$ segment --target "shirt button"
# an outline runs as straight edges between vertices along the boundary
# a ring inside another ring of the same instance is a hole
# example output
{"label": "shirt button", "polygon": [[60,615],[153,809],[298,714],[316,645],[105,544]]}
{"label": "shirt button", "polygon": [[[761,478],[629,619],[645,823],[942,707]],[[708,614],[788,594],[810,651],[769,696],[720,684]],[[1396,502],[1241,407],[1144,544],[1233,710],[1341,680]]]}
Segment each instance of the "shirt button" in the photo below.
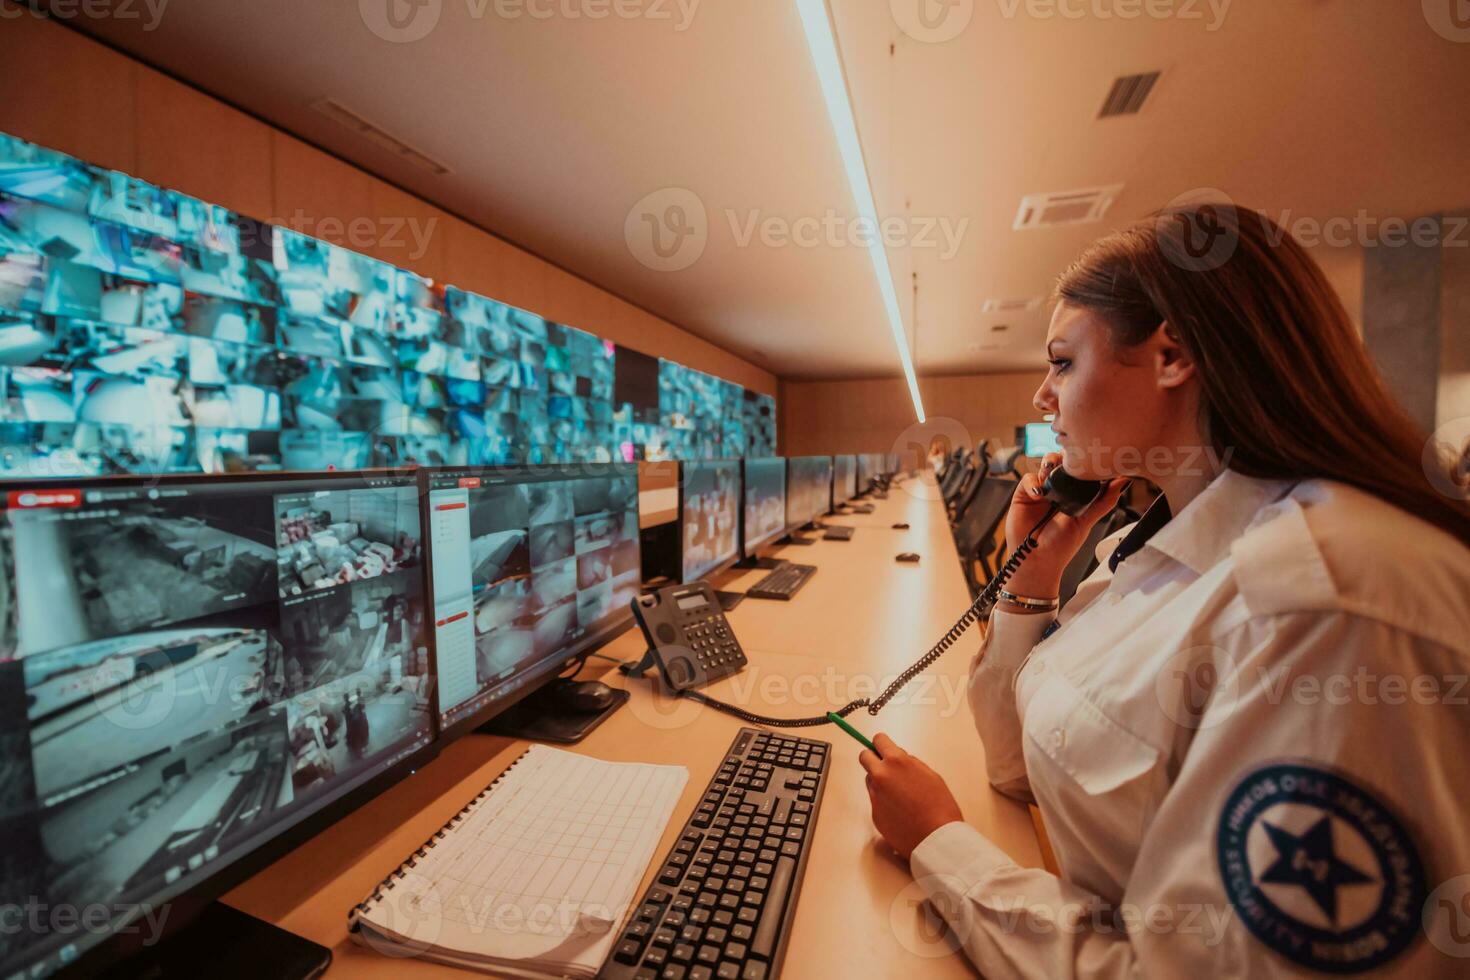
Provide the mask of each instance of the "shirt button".
{"label": "shirt button", "polygon": [[1059,728],[1054,728],[1051,734],[1051,746],[1054,751],[1059,751],[1065,745],[1065,733],[1063,729]]}

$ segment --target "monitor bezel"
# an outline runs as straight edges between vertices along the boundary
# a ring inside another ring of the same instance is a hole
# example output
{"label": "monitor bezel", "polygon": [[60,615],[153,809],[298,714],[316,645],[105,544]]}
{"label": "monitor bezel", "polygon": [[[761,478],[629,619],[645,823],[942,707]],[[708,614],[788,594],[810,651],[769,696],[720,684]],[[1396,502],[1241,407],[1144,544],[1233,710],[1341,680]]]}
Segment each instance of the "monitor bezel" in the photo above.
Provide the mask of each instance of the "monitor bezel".
{"label": "monitor bezel", "polygon": [[[441,744],[447,744],[480,728],[544,687],[565,669],[601,647],[614,641],[634,625],[631,603],[617,621],[577,641],[564,655],[546,660],[526,674],[515,690],[488,701],[467,715],[447,725],[443,724],[443,711],[440,702],[441,687],[438,683],[438,666],[437,629],[432,630],[430,647],[434,674],[434,715]],[[596,468],[623,469],[637,481],[637,462],[615,461],[604,463],[532,464],[482,467],[467,466],[425,467],[419,469],[419,486],[423,501],[420,510],[425,541],[430,540],[429,507],[430,479],[435,476],[458,475],[468,477],[503,476],[551,471],[566,471],[568,475],[591,475]],[[432,561],[425,561],[425,581],[429,606],[432,611],[434,590]],[[638,537],[641,588],[642,533]],[[428,618],[432,627],[432,613]]]}
{"label": "monitor bezel", "polygon": [[731,556],[706,570],[694,581],[707,580],[730,569],[742,559],[744,484],[744,460],[740,458],[723,458],[694,461],[678,461],[677,479],[679,554],[679,574],[680,584],[691,584],[691,580],[687,577],[684,562],[684,511],[686,496],[685,491],[687,478],[685,467],[691,465],[714,464],[730,464],[735,466],[740,486],[736,504],[736,546]]}
{"label": "monitor bezel", "polygon": [[[412,775],[438,755],[443,743],[436,714],[430,712],[428,741],[341,796],[282,829],[247,852],[222,865],[203,880],[172,894],[165,890],[160,892],[170,912],[157,931],[116,932],[100,939],[55,973],[59,977],[85,977],[142,952],[150,943],[160,943],[181,932],[221,896]],[[392,469],[311,471],[285,470],[255,471],[237,474],[177,473],[144,475],[130,474],[64,479],[45,477],[34,480],[0,480],[0,512],[8,511],[9,493],[35,489],[41,492],[55,492],[75,486],[83,490],[115,488],[122,489],[202,482],[241,484],[291,481],[360,482],[366,479],[399,479],[418,488],[416,468]],[[116,928],[125,929],[137,919],[119,921]],[[41,958],[54,957],[58,949],[47,948]],[[19,969],[28,969],[39,960],[31,958]],[[431,635],[428,639],[432,665],[434,655]]]}
{"label": "monitor bezel", "polygon": [[[740,530],[741,552],[744,558],[751,559],[758,557],[759,551],[786,535],[788,530],[785,526],[785,499],[787,474],[789,470],[786,457],[774,457],[742,458],[742,490],[740,514]],[[753,542],[747,540],[746,525],[746,496],[750,484],[747,475],[747,468],[750,462],[773,461],[779,461],[782,465],[781,491],[783,495],[782,508],[782,525],[766,536]]]}

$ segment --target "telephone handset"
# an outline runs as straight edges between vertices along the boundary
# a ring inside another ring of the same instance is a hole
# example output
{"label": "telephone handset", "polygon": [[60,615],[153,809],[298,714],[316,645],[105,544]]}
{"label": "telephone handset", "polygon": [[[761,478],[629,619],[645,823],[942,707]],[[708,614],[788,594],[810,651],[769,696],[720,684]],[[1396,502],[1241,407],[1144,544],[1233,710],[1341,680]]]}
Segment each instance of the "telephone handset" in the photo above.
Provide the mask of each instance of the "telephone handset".
{"label": "telephone handset", "polygon": [[[755,714],[700,693],[694,688],[740,671],[747,662],[711,586],[704,581],[685,586],[670,586],[632,600],[632,610],[651,650],[643,663],[623,671],[636,677],[652,663],[657,663],[665,684],[680,696],[695,700],[750,723],[781,728],[811,727],[831,723],[826,714],[807,718],[774,718]],[[974,623],[989,613],[1002,587],[1037,546],[1036,536],[1060,511],[1076,517],[1106,491],[1106,484],[1074,478],[1058,467],[1043,483],[1043,495],[1054,506],[1038,521],[961,618],[925,655],[913,664],[874,699],[858,698],[834,712],[841,718],[864,706],[874,716],[907,684],[938,660]]]}
{"label": "telephone handset", "polygon": [[1108,486],[1105,482],[1082,480],[1067,473],[1059,467],[1051,472],[1043,485],[1043,496],[1054,504],[1062,512],[1072,516],[1078,515],[1100,497]]}

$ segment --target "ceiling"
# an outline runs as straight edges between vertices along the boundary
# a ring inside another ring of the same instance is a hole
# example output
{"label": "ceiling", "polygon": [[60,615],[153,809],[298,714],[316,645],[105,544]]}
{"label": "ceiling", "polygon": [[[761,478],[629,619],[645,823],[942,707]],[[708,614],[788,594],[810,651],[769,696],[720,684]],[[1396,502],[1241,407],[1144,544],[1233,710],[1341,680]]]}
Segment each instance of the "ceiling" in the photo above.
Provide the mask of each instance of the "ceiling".
{"label": "ceiling", "polygon": [[[900,368],[866,251],[850,242],[851,198],[793,0],[190,0],[165,6],[161,18],[87,20],[82,29],[402,186],[786,378],[895,376]],[[1423,12],[1434,4],[1309,0],[830,0],[880,212],[906,220],[890,253],[917,367],[922,375],[1039,368],[1047,312],[982,314],[984,301],[1043,298],[1056,274],[1091,240],[1194,189],[1214,188],[1290,223],[1334,217],[1407,218],[1470,204],[1464,165],[1470,154],[1463,99],[1470,90],[1470,46]],[[696,262],[675,272],[649,268],[625,234],[634,205],[666,187],[692,191],[706,216],[707,245]],[[1023,195],[1121,183],[1125,188],[1102,223],[1051,229],[1011,230]],[[406,162],[311,108],[329,96],[450,169],[445,177]],[[1114,77],[1156,69],[1164,73],[1139,115],[1097,119]],[[765,226],[817,234],[803,246],[761,234]],[[1337,269],[1352,246],[1323,259]],[[914,16],[923,3],[932,29]]]}

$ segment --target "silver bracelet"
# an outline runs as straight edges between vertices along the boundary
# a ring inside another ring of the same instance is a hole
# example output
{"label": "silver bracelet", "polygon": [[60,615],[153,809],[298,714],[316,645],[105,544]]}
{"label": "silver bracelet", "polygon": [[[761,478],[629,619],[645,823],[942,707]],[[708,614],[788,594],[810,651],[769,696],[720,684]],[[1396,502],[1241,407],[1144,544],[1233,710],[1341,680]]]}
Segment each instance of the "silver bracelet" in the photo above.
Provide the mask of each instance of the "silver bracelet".
{"label": "silver bracelet", "polygon": [[998,593],[998,600],[1016,606],[1029,610],[1044,611],[1059,609],[1059,598],[1042,599],[1020,596],[1002,589]]}

